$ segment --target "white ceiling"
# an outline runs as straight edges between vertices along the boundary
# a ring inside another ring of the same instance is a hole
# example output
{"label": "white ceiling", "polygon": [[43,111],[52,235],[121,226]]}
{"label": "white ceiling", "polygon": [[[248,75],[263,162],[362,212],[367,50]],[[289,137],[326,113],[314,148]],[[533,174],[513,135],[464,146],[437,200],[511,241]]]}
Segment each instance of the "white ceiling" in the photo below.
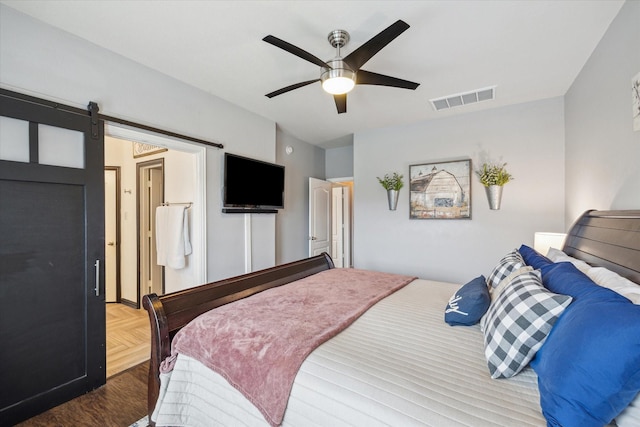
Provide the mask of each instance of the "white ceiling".
{"label": "white ceiling", "polygon": [[[242,1],[61,0],[31,1],[1,0],[7,5],[272,120],[284,130],[307,142],[328,147],[356,132],[374,128],[412,123],[450,115],[564,95],[623,4],[624,0],[516,1]],[[344,56],[399,19],[406,21],[411,27],[372,58],[362,69],[421,83],[416,91],[376,86],[357,86],[348,96],[348,113],[338,115],[332,96],[323,92],[318,83],[269,99],[264,94],[291,84],[320,77],[320,68],[261,40],[270,34],[287,41],[323,59],[329,60],[336,53],[327,40],[328,33],[335,29],[348,30],[352,40],[342,51]],[[430,104],[429,99],[472,90],[497,85],[495,100],[438,112]]]}

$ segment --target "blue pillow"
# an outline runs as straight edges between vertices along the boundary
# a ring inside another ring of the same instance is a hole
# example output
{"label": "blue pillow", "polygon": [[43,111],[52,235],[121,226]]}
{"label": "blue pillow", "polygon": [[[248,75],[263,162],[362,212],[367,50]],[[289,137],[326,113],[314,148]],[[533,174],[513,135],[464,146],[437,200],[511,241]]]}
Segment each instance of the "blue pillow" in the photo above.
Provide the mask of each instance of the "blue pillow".
{"label": "blue pillow", "polygon": [[577,427],[600,426],[607,424],[631,402],[640,390],[640,306],[632,304],[629,300],[610,290],[597,285],[570,263],[558,263],[541,267],[543,282],[552,292],[573,296],[573,302],[555,324],[545,342],[530,364],[538,375],[541,407],[549,426]]}
{"label": "blue pillow", "polygon": [[450,299],[446,307],[444,319],[446,323],[453,326],[458,325],[473,325],[479,322],[480,318],[485,314],[490,304],[491,300],[486,281],[485,276],[479,276],[461,287]]}
{"label": "blue pillow", "polygon": [[518,251],[524,260],[526,264],[530,266],[534,269],[539,269],[543,266],[553,263],[553,262],[529,246],[522,244]]}

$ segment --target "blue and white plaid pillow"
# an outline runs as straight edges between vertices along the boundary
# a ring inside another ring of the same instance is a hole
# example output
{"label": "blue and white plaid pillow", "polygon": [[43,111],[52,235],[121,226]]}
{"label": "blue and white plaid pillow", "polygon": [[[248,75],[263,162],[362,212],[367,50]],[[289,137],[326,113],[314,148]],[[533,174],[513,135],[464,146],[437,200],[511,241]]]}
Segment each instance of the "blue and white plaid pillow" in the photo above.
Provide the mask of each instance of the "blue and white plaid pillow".
{"label": "blue and white plaid pillow", "polygon": [[555,294],[547,290],[542,284],[540,270],[525,272],[515,277],[503,290],[492,303],[487,313],[482,319],[482,328],[484,332],[485,354],[487,360],[491,378],[508,378],[514,376],[526,366],[544,342],[554,324],[572,300],[571,296]]}
{"label": "blue and white plaid pillow", "polygon": [[487,285],[493,288],[495,288],[514,271],[526,265],[522,257],[515,248],[513,251],[504,256],[494,268],[490,275],[487,278]]}

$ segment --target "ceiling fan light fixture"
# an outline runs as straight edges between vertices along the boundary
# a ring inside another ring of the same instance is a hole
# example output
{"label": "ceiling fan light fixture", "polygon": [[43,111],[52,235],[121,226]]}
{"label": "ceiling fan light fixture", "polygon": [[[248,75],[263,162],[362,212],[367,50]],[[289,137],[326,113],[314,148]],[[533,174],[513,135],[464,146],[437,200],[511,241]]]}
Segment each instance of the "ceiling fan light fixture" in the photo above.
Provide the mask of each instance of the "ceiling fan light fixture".
{"label": "ceiling fan light fixture", "polygon": [[354,87],[356,83],[355,78],[355,72],[348,68],[340,58],[326,62],[332,67],[331,69],[323,68],[321,79],[323,89],[327,92],[333,95],[341,95],[350,92]]}
{"label": "ceiling fan light fixture", "polygon": [[347,77],[333,77],[324,81],[322,84],[323,89],[327,92],[333,95],[339,95],[344,94],[349,92],[353,89],[355,85],[355,81],[351,78]]}

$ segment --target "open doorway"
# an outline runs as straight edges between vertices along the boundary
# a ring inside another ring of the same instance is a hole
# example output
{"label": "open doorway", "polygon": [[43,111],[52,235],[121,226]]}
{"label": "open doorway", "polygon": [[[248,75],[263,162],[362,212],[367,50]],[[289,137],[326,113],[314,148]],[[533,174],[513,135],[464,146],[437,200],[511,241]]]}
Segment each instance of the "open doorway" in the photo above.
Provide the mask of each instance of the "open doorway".
{"label": "open doorway", "polygon": [[309,177],[309,256],[314,256],[326,251],[330,254],[337,268],[343,267],[348,268],[352,266],[352,208],[352,181],[343,180],[331,182]]}
{"label": "open doorway", "polygon": [[[107,304],[107,377],[112,375],[149,359],[150,349],[149,324],[147,313],[140,306],[141,297],[150,292],[160,293],[177,291],[206,282],[206,178],[206,150],[203,146],[113,125],[107,124],[105,142],[105,164],[120,168],[119,187],[116,191],[120,201],[116,216],[120,222],[120,239],[116,245],[120,259],[120,285],[119,303]],[[162,267],[156,266],[155,245],[152,234],[142,232],[155,230],[155,207],[166,201],[185,201],[192,202],[189,214],[192,253],[189,257],[187,269],[162,272]],[[158,149],[143,153],[134,144],[152,145]],[[105,246],[111,241],[105,234]],[[143,183],[150,180],[150,186]]]}

